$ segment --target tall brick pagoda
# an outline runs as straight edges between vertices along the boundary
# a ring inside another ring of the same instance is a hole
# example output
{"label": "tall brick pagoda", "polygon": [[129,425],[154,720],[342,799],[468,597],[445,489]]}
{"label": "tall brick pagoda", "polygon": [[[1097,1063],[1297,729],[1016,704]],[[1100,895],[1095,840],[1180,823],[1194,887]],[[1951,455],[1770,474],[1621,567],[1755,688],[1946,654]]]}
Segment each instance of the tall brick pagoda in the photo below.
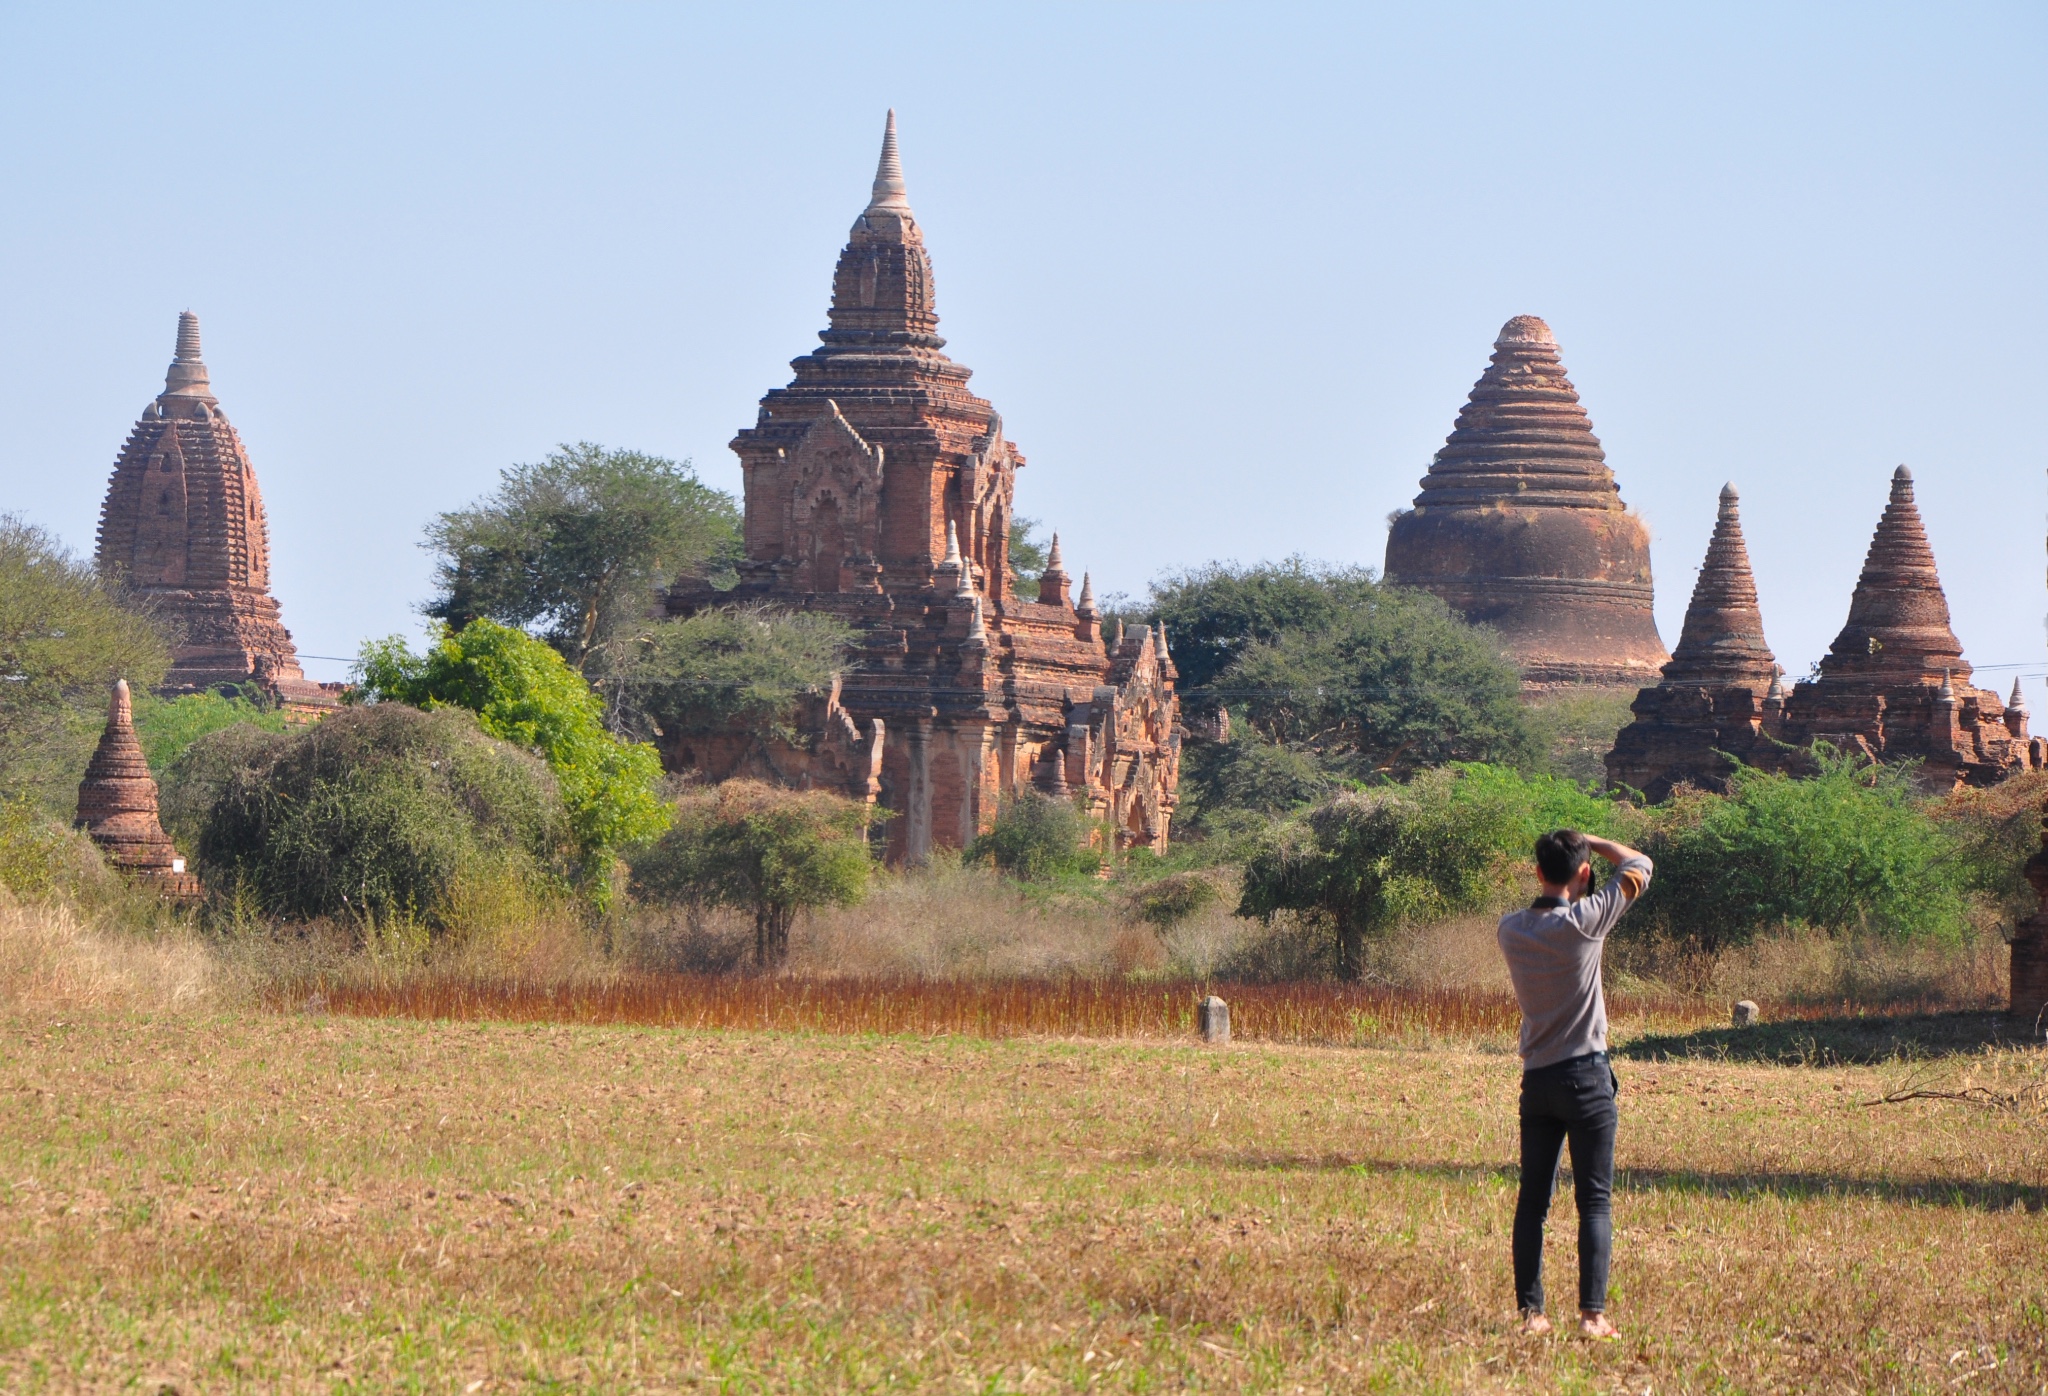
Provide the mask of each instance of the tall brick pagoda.
{"label": "tall brick pagoda", "polygon": [[1994,692],[1973,688],[1915,500],[1911,472],[1901,464],[1893,475],[1889,500],[1877,527],[1843,627],[1813,678],[1796,684],[1785,704],[1783,738],[1801,748],[1818,739],[1887,761],[1920,760],[1924,782],[1931,788],[1993,784],[2010,774],[2042,764],[2042,744],[2027,737],[2025,710],[2010,711]]}
{"label": "tall brick pagoda", "polygon": [[1016,477],[1026,462],[991,405],[967,389],[970,371],[941,352],[931,261],[906,193],[891,112],[871,195],[838,260],[821,348],[793,361],[794,381],[762,398],[757,420],[731,442],[744,471],[744,558],[738,590],[715,594],[701,579],[681,578],[666,596],[668,613],[682,616],[707,606],[758,603],[837,614],[857,631],[859,648],[839,685],[807,703],[794,744],[731,731],[662,734],[665,762],[719,780],[743,774],[875,800],[888,809],[890,856],[920,862],[933,847],[960,847],[989,825],[1001,797],[1024,787],[1084,797],[1124,845],[1164,849],[1175,799],[1181,731],[1173,668],[1163,635],[1144,628],[1106,647],[1090,587],[1075,602],[1059,555],[1050,560],[1036,601],[1020,599],[1010,579],[1009,536]]}
{"label": "tall brick pagoda", "polygon": [[1386,579],[1432,591],[1469,620],[1495,627],[1531,689],[1568,685],[1637,685],[1654,681],[1668,656],[1656,630],[1647,529],[1627,510],[1546,322],[1532,315],[1508,320],[1445,445],[1437,452],[1411,508],[1393,519],[1386,548]]}
{"label": "tall brick pagoda", "polygon": [[1656,685],[1642,689],[1632,705],[1634,720],[1622,730],[1606,760],[1609,782],[1641,791],[1652,801],[1663,801],[1678,784],[1724,790],[1735,759],[1759,765],[1759,744],[1771,745],[1763,733],[1767,703],[1774,719],[1784,706],[1778,667],[1764,636],[1756,589],[1740,521],[1738,495],[1732,483],[1721,490],[1717,520],[1684,621],[1680,640]]}
{"label": "tall brick pagoda", "polygon": [[197,899],[201,889],[158,822],[158,790],[132,725],[132,699],[126,680],[117,680],[111,693],[108,721],[79,789],[75,826],[84,829],[109,862],[125,874],[154,888],[167,899],[189,902]]}
{"label": "tall brick pagoda", "polygon": [[99,568],[137,592],[177,633],[164,691],[178,693],[253,682],[281,703],[309,707],[330,706],[333,696],[305,678],[269,587],[269,541],[260,492],[248,453],[214,397],[201,355],[198,318],[189,310],[180,314],[175,353],[163,392],[145,409],[118,457],[103,505],[96,552]]}

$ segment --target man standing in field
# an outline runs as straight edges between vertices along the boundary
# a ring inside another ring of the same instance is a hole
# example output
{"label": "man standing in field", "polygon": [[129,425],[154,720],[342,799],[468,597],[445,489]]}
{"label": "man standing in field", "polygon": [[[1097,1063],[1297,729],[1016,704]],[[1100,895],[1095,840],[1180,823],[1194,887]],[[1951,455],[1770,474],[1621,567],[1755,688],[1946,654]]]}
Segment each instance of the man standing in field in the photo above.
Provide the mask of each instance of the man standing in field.
{"label": "man standing in field", "polygon": [[[1542,1280],[1544,1227],[1562,1147],[1569,1139],[1579,1220],[1580,1330],[1587,1338],[1612,1339],[1619,1335],[1604,1313],[1612,1239],[1611,1194],[1617,1113],[1615,1080],[1607,1055],[1607,1023],[1601,977],[1602,950],[1609,931],[1650,882],[1653,863],[1637,850],[1573,830],[1543,834],[1534,846],[1541,893],[1529,907],[1503,916],[1497,940],[1506,959],[1522,1016],[1519,1050],[1524,1066],[1520,1099],[1521,1173],[1512,1244],[1516,1290],[1525,1334],[1549,1333]],[[1588,854],[1596,854],[1614,866],[1612,879],[1598,891]]]}

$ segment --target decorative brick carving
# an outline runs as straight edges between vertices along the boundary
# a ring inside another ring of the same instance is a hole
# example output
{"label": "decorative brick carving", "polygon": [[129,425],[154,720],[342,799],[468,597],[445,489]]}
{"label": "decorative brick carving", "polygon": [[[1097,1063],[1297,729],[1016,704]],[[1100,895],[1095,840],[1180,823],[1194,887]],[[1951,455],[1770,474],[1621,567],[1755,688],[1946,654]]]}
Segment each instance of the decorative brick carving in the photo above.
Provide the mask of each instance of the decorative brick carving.
{"label": "decorative brick carving", "polygon": [[1503,327],[1489,364],[1422,482],[1412,508],[1396,516],[1390,527],[1384,572],[1388,580],[1433,591],[1467,619],[1497,628],[1530,688],[1582,684],[1637,684],[1654,679],[1668,656],[1655,627],[1647,529],[1625,506],[1547,325],[1535,316],[1516,316]]}
{"label": "decorative brick carving", "polygon": [[97,551],[98,567],[136,591],[177,633],[164,691],[175,694],[252,681],[289,706],[322,710],[337,701],[334,691],[306,680],[269,587],[269,539],[260,493],[249,456],[211,391],[195,314],[181,313],[176,348],[164,391],[144,411],[118,457],[102,508]]}
{"label": "decorative brick carving", "polygon": [[118,870],[157,889],[167,899],[186,902],[198,900],[201,888],[161,827],[158,815],[158,790],[132,725],[131,694],[125,679],[113,685],[107,724],[79,788],[76,821]]}
{"label": "decorative brick carving", "polygon": [[753,600],[838,614],[857,631],[859,649],[830,702],[803,716],[804,743],[768,745],[742,736],[662,738],[665,762],[719,780],[739,773],[831,787],[887,806],[891,857],[918,862],[935,846],[961,847],[991,822],[1001,796],[1030,785],[1081,792],[1124,844],[1164,848],[1175,801],[1180,733],[1170,660],[1149,640],[1112,655],[1104,647],[1091,587],[1073,603],[1057,550],[1033,603],[1012,588],[1008,547],[1017,472],[1026,464],[991,405],[968,390],[969,370],[942,354],[930,259],[904,187],[892,112],[870,202],[855,222],[835,272],[831,307],[819,349],[793,361],[794,381],[765,395],[755,423],[732,441],[745,477],[745,556],[738,590],[716,594],[695,578],[679,578],[665,598],[669,614]]}

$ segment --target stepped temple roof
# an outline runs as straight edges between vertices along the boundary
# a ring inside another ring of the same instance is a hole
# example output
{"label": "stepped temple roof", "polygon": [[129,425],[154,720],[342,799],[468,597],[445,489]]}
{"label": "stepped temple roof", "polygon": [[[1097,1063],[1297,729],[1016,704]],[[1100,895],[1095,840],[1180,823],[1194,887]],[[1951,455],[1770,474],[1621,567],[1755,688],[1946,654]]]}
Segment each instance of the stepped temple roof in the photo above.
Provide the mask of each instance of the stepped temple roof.
{"label": "stepped temple roof", "polygon": [[1589,419],[1564,369],[1550,328],[1536,316],[1516,316],[1503,326],[1490,361],[1421,483],[1413,508],[1397,516],[1389,532],[1385,571],[1388,580],[1433,591],[1469,620],[1496,627],[1530,685],[1639,683],[1655,676],[1668,657],[1655,626],[1647,529],[1623,503]]}
{"label": "stepped temple roof", "polygon": [[305,678],[269,587],[270,553],[266,519],[251,459],[214,395],[201,353],[198,318],[189,311],[180,314],[175,351],[163,391],[145,409],[119,454],[103,504],[96,551],[99,569],[142,594],[154,613],[177,631],[166,692],[189,692],[252,681],[283,702],[309,706],[331,706],[333,697]]}
{"label": "stepped temple roof", "polygon": [[736,731],[664,734],[664,762],[720,780],[736,775],[838,789],[888,807],[890,857],[920,862],[934,846],[961,847],[992,821],[998,802],[1024,788],[1084,794],[1121,844],[1164,848],[1175,797],[1180,731],[1170,663],[1153,640],[1107,651],[1085,572],[1080,602],[1071,600],[1062,549],[1053,550],[1035,602],[1020,597],[1011,574],[1009,538],[1017,476],[1026,463],[992,405],[969,390],[970,371],[942,352],[931,260],[907,194],[892,111],[868,202],[854,222],[834,272],[828,319],[818,348],[792,362],[793,381],[764,395],[755,421],[731,442],[744,470],[744,552],[738,588],[720,594],[703,578],[678,578],[665,597],[670,615],[749,601],[834,613],[855,629],[859,647],[839,686],[800,718],[801,742],[777,745]]}
{"label": "stepped temple roof", "polygon": [[1716,524],[1686,614],[1678,644],[1662,673],[1662,683],[1713,686],[1744,684],[1764,693],[1778,669],[1764,635],[1757,593],[1739,517],[1739,496],[1730,483],[1721,490]]}
{"label": "stepped temple roof", "polygon": [[1879,521],[1851,600],[1848,619],[1820,665],[1821,679],[1841,684],[1868,685],[1937,683],[1944,674],[1966,682],[1971,674],[1953,627],[1933,554],[1915,502],[1912,475],[1903,464],[1893,474],[1889,501]]}
{"label": "stepped temple roof", "polygon": [[153,880],[167,896],[183,900],[197,896],[198,883],[186,870],[158,819],[158,791],[132,724],[132,699],[125,679],[113,685],[107,724],[79,788],[76,820],[112,864],[125,873]]}

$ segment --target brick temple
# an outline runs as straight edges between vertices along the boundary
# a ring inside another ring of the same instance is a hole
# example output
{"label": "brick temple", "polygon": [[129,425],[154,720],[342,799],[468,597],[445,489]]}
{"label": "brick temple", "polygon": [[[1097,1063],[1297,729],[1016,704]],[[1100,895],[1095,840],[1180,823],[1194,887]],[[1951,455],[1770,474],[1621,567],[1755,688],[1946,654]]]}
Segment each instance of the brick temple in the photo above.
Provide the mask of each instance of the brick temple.
{"label": "brick temple", "polygon": [[1087,578],[1076,598],[1056,540],[1035,601],[1021,599],[1012,583],[1008,545],[1016,478],[1026,462],[990,403],[968,390],[970,371],[941,352],[931,259],[906,195],[891,112],[871,196],[838,260],[821,348],[793,361],[794,381],[762,398],[756,422],[732,441],[744,473],[744,558],[736,591],[714,592],[700,579],[680,579],[665,599],[669,615],[687,615],[705,606],[757,603],[836,614],[856,630],[858,647],[835,690],[805,703],[795,744],[735,732],[663,734],[665,764],[719,781],[742,774],[877,802],[887,809],[889,856],[916,863],[936,847],[961,847],[990,824],[1003,797],[1026,788],[1083,799],[1125,847],[1165,848],[1175,802],[1181,734],[1174,671],[1163,631],[1142,627],[1107,641]]}
{"label": "brick temple", "polygon": [[75,826],[83,829],[117,870],[169,900],[193,904],[200,898],[202,888],[159,824],[158,790],[132,724],[132,697],[125,679],[113,684],[107,723],[79,788]]}
{"label": "brick temple", "polygon": [[1847,621],[1814,675],[1785,693],[1767,648],[1732,489],[1727,491],[1678,650],[1656,686],[1642,690],[1607,762],[1610,779],[1661,800],[1679,782],[1719,789],[1733,766],[1731,757],[1764,770],[1809,771],[1815,741],[1878,761],[1918,761],[1921,783],[1932,792],[1987,785],[2048,763],[2048,744],[2028,734],[2028,716],[2016,681],[2010,702],[1972,684],[1916,503],[1910,470],[1900,465],[1852,597]]}
{"label": "brick temple", "polygon": [[269,587],[269,541],[262,501],[250,457],[211,390],[201,351],[198,318],[189,311],[180,314],[175,351],[164,389],[145,409],[118,456],[105,498],[98,533],[97,562],[102,573],[129,586],[173,633],[172,666],[162,686],[170,695],[251,683],[286,706],[317,709],[334,705],[335,692],[305,678]]}
{"label": "brick temple", "polygon": [[1490,362],[1425,476],[1413,506],[1392,520],[1385,556],[1386,580],[1432,591],[1468,620],[1495,628],[1531,690],[1570,685],[1637,685],[1654,680],[1668,656],[1655,626],[1648,532],[1640,518],[1627,509],[1547,324],[1535,316],[1516,316],[1502,328]]}
{"label": "brick temple", "polygon": [[1641,689],[1632,706],[1633,720],[1620,733],[1606,760],[1609,783],[1641,791],[1652,803],[1664,800],[1681,783],[1723,792],[1737,760],[1753,765],[1767,764],[1772,739],[1764,734],[1767,705],[1773,728],[1779,726],[1784,704],[1778,666],[1766,641],[1754,579],[1740,523],[1738,493],[1731,483],[1721,491],[1716,525],[1687,610],[1677,646],[1655,685]]}

